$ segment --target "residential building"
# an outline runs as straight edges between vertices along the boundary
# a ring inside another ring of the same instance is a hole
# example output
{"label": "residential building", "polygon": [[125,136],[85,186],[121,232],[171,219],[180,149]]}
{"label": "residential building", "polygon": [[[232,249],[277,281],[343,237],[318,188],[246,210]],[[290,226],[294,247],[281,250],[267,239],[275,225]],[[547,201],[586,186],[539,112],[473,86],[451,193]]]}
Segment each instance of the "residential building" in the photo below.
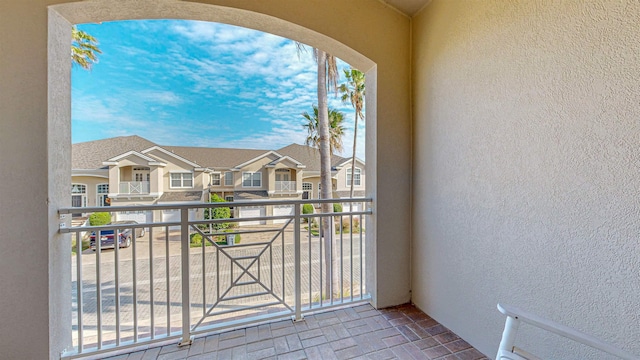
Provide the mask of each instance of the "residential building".
{"label": "residential building", "polygon": [[[74,144],[72,148],[71,204],[75,207],[119,205],[185,204],[207,202],[211,194],[215,194],[228,201],[284,200],[315,199],[320,197],[320,160],[318,150],[307,146],[293,144],[277,150],[162,146],[138,136],[125,136]],[[332,160],[333,198],[348,198],[351,178],[351,159],[333,155]],[[139,222],[161,221],[165,222],[179,221],[179,212],[172,210],[157,211],[132,211],[116,214],[118,220],[135,220]],[[293,214],[293,206],[261,206],[239,208],[236,217],[241,218],[286,215]],[[354,181],[354,197],[364,197],[366,174],[365,163],[357,158]],[[266,220],[240,222],[242,225],[265,224]],[[194,212],[191,216],[195,217],[203,215]],[[355,203],[354,210],[360,205]]]}

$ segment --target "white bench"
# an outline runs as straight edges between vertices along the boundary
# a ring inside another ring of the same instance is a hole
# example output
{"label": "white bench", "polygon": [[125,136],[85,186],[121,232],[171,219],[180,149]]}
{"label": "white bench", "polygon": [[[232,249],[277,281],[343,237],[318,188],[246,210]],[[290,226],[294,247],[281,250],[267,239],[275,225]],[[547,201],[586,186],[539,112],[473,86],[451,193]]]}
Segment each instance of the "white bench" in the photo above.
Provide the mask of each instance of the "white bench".
{"label": "white bench", "polygon": [[520,323],[526,323],[550,332],[613,355],[625,360],[640,360],[640,358],[613,346],[599,339],[563,325],[540,317],[510,306],[498,304],[498,310],[502,313],[507,316],[504,330],[496,359],[499,360],[543,360],[538,357],[526,351],[515,346],[515,340]]}

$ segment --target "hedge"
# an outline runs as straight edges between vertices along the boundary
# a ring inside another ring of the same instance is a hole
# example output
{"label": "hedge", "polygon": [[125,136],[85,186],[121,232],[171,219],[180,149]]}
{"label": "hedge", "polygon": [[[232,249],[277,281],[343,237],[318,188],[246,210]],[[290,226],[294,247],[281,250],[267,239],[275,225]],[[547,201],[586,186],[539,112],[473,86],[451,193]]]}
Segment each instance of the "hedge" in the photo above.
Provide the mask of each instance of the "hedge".
{"label": "hedge", "polygon": [[109,224],[111,221],[111,217],[110,213],[106,212],[98,212],[91,214],[89,217],[89,222],[90,226],[99,226]]}

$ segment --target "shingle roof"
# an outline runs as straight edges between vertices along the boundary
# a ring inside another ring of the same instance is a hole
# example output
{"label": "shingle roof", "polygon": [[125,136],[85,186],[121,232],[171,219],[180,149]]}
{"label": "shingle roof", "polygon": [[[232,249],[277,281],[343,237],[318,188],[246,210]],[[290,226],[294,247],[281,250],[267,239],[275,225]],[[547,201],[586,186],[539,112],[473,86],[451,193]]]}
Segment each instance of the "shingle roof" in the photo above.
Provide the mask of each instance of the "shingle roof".
{"label": "shingle roof", "polygon": [[158,200],[158,202],[186,202],[201,201],[202,197],[203,191],[181,191],[177,192],[164,192],[162,196]]}
{"label": "shingle roof", "polygon": [[267,191],[235,191],[234,194],[234,201],[264,199],[268,199],[268,195]]}
{"label": "shingle roof", "polygon": [[[165,146],[156,144],[139,136],[126,136],[73,144],[72,149],[72,169],[94,169],[103,168],[102,162],[131,150],[140,152],[154,146],[159,146],[201,166],[212,168],[232,168],[264,154],[270,150],[219,148],[172,146]],[[292,144],[274,151],[281,155],[291,157],[306,166],[305,171],[320,171],[320,156],[318,149],[303,145]],[[335,155],[332,158],[332,167],[346,160],[346,158]]]}
{"label": "shingle roof", "polygon": [[[320,171],[320,155],[317,148],[296,144],[292,144],[275,151],[284,156],[289,156],[306,165],[305,171]],[[333,154],[331,163],[333,168],[338,164],[346,160],[347,159]]]}
{"label": "shingle roof", "polygon": [[161,146],[167,150],[172,151],[177,154],[204,167],[219,168],[231,168],[250,160],[263,154],[269,150],[240,149],[224,148],[187,147],[173,146]]}
{"label": "shingle roof", "polygon": [[156,145],[156,144],[141,137],[135,135],[131,136],[125,136],[87,142],[77,143],[72,145],[72,169],[96,169],[104,167],[102,163],[108,159],[132,150],[135,151],[140,151]]}

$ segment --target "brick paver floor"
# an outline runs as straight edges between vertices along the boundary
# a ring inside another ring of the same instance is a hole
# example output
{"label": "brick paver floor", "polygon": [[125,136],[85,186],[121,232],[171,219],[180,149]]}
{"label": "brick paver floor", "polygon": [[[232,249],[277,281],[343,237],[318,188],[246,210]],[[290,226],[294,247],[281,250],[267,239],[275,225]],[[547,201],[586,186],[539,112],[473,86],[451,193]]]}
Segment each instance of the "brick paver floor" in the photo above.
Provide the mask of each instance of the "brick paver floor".
{"label": "brick paver floor", "polygon": [[342,309],[306,316],[304,321],[294,322],[287,320],[225,332],[195,339],[192,345],[184,347],[169,345],[109,358],[111,360],[151,360],[171,360],[184,359],[195,360],[236,359],[429,359],[456,360],[484,360],[488,358],[443,326],[415,307],[409,304],[390,308],[378,310],[368,305]]}

